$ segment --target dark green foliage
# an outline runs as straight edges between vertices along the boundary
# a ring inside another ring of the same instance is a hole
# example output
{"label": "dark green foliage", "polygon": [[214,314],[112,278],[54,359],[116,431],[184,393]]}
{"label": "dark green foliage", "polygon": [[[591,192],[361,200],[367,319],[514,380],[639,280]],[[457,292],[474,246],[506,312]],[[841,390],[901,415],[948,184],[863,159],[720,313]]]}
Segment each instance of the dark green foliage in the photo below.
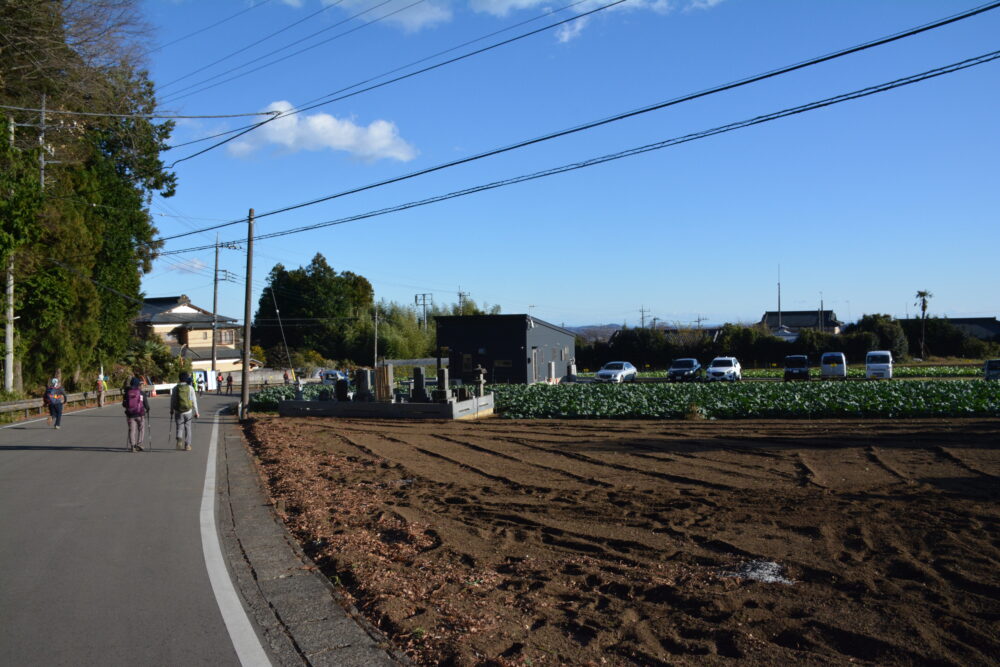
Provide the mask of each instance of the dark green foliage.
{"label": "dark green foliage", "polygon": [[911,351],[920,349],[921,339],[925,334],[925,344],[928,355],[940,357],[957,357],[978,359],[1000,355],[1000,346],[996,342],[982,341],[967,334],[944,318],[929,317],[925,320],[917,319],[900,320],[900,323],[907,338]]}
{"label": "dark green foliage", "polygon": [[[156,232],[144,205],[153,191],[169,196],[175,188],[175,176],[165,170],[160,158],[173,125],[136,118],[48,116],[44,140],[54,162],[45,171],[44,192],[39,186],[38,113],[17,110],[14,148],[8,147],[5,123],[0,149],[0,258],[14,256],[16,309],[18,316],[16,351],[24,387],[30,390],[58,374],[69,389],[90,387],[101,365],[108,371],[123,357],[131,340],[132,323],[141,302],[140,277],[149,268],[157,246],[153,241]],[[46,0],[5,0],[0,5],[0,101],[18,106],[38,107],[44,98],[48,110],[81,110],[119,114],[151,113],[156,106],[152,83],[134,63],[127,43],[138,3],[126,0],[104,3],[69,3]]]}
{"label": "dark green foliage", "polygon": [[868,332],[874,334],[877,339],[877,345],[875,349],[888,350],[892,352],[894,358],[901,359],[908,355],[910,347],[900,321],[887,314],[870,314],[863,316],[856,324],[849,326],[846,333]]}
{"label": "dark green foliage", "polygon": [[[268,284],[262,293],[254,320],[252,343],[265,349],[272,363],[285,361],[282,325],[289,350],[312,350],[329,359],[359,358],[365,353],[366,341],[371,339],[371,335],[365,335],[373,325],[372,318],[373,289],[366,279],[350,272],[339,273],[329,266],[322,254],[317,254],[308,266],[289,271],[281,264],[275,265],[268,277]],[[279,327],[278,310],[282,321]],[[366,346],[373,349],[373,341]]]}

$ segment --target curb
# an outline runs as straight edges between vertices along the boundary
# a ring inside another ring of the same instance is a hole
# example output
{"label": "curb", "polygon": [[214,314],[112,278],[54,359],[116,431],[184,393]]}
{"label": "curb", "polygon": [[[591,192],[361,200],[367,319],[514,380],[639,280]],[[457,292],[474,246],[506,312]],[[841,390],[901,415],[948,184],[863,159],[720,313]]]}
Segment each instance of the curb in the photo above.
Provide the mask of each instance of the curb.
{"label": "curb", "polygon": [[258,630],[262,644],[275,665],[362,666],[393,666],[409,664],[407,658],[393,649],[386,638],[351,606],[346,605],[336,590],[311,559],[306,556],[275,512],[264,491],[263,483],[235,415],[221,415],[220,420],[220,441],[218,445],[218,491],[216,511],[220,535],[232,578],[243,599],[244,606]]}

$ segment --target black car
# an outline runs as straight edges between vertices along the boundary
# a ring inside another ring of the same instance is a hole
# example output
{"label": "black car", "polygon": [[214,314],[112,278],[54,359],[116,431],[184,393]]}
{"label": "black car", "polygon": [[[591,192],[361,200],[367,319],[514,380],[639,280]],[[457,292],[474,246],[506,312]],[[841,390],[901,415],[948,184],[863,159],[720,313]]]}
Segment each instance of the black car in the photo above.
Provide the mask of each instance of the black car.
{"label": "black car", "polygon": [[784,381],[797,380],[809,380],[809,361],[807,355],[790,355],[785,357],[784,362]]}
{"label": "black car", "polygon": [[703,373],[702,366],[696,359],[690,358],[681,358],[673,361],[668,371],[668,381],[694,381],[700,379]]}

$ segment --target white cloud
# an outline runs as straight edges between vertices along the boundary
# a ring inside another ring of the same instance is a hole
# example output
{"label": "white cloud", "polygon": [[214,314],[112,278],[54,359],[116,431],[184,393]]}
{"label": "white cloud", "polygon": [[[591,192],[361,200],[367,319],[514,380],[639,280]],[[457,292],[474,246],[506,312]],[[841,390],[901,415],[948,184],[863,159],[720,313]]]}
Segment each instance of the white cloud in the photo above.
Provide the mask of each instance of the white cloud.
{"label": "white cloud", "polygon": [[[426,0],[415,5],[416,0],[399,0],[359,17],[359,20],[371,21],[386,16],[385,21],[400,26],[407,32],[415,32],[427,27],[452,20],[453,14],[448,0]],[[351,14],[356,14],[374,6],[371,0],[343,0],[338,4]],[[325,4],[333,4],[334,0],[325,0]]]}
{"label": "white cloud", "polygon": [[167,271],[176,271],[184,273],[188,273],[199,274],[204,272],[208,267],[204,262],[196,258],[188,260],[178,261],[170,264],[165,267]]}
{"label": "white cloud", "polygon": [[556,31],[556,37],[559,43],[565,43],[570,41],[581,34],[590,17],[584,17],[572,22],[561,25]]}
{"label": "white cloud", "polygon": [[[711,9],[725,0],[630,0],[609,8],[607,11],[651,11],[661,14],[666,14],[679,9],[685,11]],[[551,0],[469,0],[469,7],[474,11],[499,17],[503,17],[514,11],[536,8],[551,8]],[[567,42],[580,35],[584,27],[586,19],[561,25],[556,32],[557,40],[561,43]],[[573,11],[580,14],[597,9],[606,4],[609,0],[587,0],[573,7]],[[559,16],[566,16],[560,12]]]}
{"label": "white cloud", "polygon": [[[241,140],[229,144],[229,152],[238,157],[245,157],[267,146],[276,146],[288,152],[332,150],[345,151],[365,161],[373,161],[387,158],[406,162],[413,159],[417,153],[415,148],[400,137],[396,125],[390,121],[376,120],[363,127],[350,120],[337,118],[329,114],[318,113],[313,115],[298,114],[282,116],[247,135]],[[288,101],[277,101],[268,106],[266,110],[286,112],[294,108]]]}

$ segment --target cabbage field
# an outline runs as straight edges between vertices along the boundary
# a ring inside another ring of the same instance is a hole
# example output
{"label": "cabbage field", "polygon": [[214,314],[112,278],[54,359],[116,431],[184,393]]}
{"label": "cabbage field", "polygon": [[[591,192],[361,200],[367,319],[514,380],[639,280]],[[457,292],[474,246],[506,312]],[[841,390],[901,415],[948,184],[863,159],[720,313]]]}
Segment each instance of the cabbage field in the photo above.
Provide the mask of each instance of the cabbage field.
{"label": "cabbage field", "polygon": [[[907,366],[895,365],[893,371],[894,377],[901,378],[967,378],[982,377],[983,370],[981,365],[971,366]],[[783,368],[779,367],[758,369],[743,368],[742,373],[743,377],[749,379],[783,379]],[[848,378],[865,378],[864,365],[848,366]],[[639,371],[639,378],[667,378],[667,370],[658,371]],[[820,371],[818,367],[810,368],[810,377],[820,378]],[[595,373],[590,372],[578,373],[579,377],[593,377]]]}
{"label": "cabbage field", "polygon": [[[279,401],[296,399],[296,385],[276,385],[264,388],[250,395],[249,408],[252,411],[262,412],[277,411]],[[320,392],[324,389],[332,393],[333,387],[315,383],[304,385],[303,392],[303,398],[307,400],[317,400]]]}
{"label": "cabbage field", "polygon": [[937,417],[1000,417],[1000,383],[981,381],[953,382],[913,381],[902,383],[887,382],[853,383],[825,382],[821,383],[645,384],[610,385],[603,384],[521,385],[495,385],[487,388],[495,394],[496,411],[503,417],[520,419],[543,418],[637,418],[675,419],[693,416],[712,419],[777,418],[858,418]]}

